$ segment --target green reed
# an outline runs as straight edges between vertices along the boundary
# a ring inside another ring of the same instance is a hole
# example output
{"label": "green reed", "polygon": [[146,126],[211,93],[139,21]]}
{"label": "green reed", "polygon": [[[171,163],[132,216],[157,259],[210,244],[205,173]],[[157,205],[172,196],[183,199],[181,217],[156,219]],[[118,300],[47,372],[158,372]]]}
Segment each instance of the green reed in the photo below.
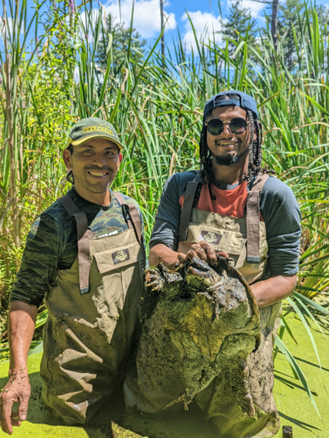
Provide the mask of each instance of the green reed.
{"label": "green reed", "polygon": [[[173,42],[173,50],[163,59],[159,52],[160,36],[141,62],[136,62],[128,49],[118,73],[114,78],[111,57],[111,37],[109,41],[107,64],[102,72],[98,64],[98,45],[106,29],[103,14],[95,2],[82,3],[72,11],[68,2],[55,2],[48,11],[43,3],[37,5],[33,16],[28,23],[26,0],[2,0],[4,24],[1,28],[0,108],[0,298],[4,311],[8,305],[8,297],[19,263],[29,227],[38,214],[68,188],[61,156],[70,126],[81,117],[98,116],[111,121],[118,130],[125,145],[124,159],[114,184],[115,188],[135,198],[144,213],[147,242],[150,237],[163,186],[168,177],[176,172],[199,168],[198,142],[202,124],[202,111],[207,99],[221,90],[236,89],[246,91],[255,97],[264,129],[264,163],[276,171],[276,176],[291,185],[302,209],[303,240],[299,278],[294,297],[287,302],[303,320],[307,335],[312,336],[308,323],[320,324],[311,311],[316,311],[326,315],[326,310],[310,299],[328,289],[329,283],[328,201],[329,151],[328,131],[329,101],[329,80],[327,70],[329,55],[329,40],[327,28],[319,24],[315,9],[307,7],[299,21],[300,40],[296,40],[296,66],[292,72],[285,67],[282,44],[275,52],[269,30],[263,30],[259,47],[249,47],[241,36],[233,56],[229,55],[228,42],[217,46],[213,35],[201,42],[195,32],[196,52],[186,53],[179,32]],[[297,363],[285,347],[281,338],[284,332],[291,333],[288,325],[283,322],[277,344],[306,388],[316,409],[309,386]],[[44,322],[46,315],[42,312],[38,320]],[[75,71],[79,71],[79,81],[74,80]]]}

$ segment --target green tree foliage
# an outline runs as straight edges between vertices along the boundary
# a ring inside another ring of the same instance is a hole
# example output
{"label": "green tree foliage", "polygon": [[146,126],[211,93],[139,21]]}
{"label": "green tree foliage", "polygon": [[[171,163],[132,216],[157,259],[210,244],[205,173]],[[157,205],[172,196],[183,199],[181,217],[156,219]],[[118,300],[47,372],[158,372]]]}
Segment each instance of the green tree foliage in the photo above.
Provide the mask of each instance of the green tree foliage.
{"label": "green tree foliage", "polygon": [[10,290],[17,270],[29,227],[39,212],[49,205],[49,199],[61,184],[58,176],[63,174],[63,165],[60,157],[62,148],[66,144],[67,130],[73,119],[71,115],[72,105],[70,91],[74,85],[73,76],[76,60],[74,45],[76,30],[77,17],[66,1],[59,4],[52,4],[45,14],[33,16],[31,21],[34,26],[36,22],[45,33],[35,34],[34,41],[27,45],[23,28],[25,9],[26,5],[12,2],[9,9],[16,7],[14,34],[6,14],[1,35],[5,48],[1,47],[0,58],[0,230],[0,307],[7,305],[8,297],[5,291]]}
{"label": "green tree foliage", "polygon": [[323,26],[325,25],[328,26],[329,24],[329,7],[325,5],[320,5],[316,7],[316,9],[320,24]]}
{"label": "green tree foliage", "polygon": [[141,38],[140,33],[135,29],[130,27],[126,27],[124,23],[118,23],[115,17],[110,14],[108,14],[106,18],[106,25],[102,37],[99,42],[98,49],[98,62],[103,70],[106,66],[109,55],[111,59],[112,74],[115,76],[122,66],[127,58],[134,63],[138,63],[144,56],[145,50],[146,40]]}
{"label": "green tree foliage", "polygon": [[[303,50],[302,43],[305,43],[304,32],[305,34],[305,28],[308,24],[306,19],[307,15],[304,14],[306,3],[301,0],[286,0],[286,3],[279,4],[278,11],[278,38],[282,48],[282,52],[284,56],[284,62],[289,71],[293,72],[297,65],[296,40],[299,49]],[[316,7],[316,10],[319,22],[319,26],[327,26],[329,22],[329,9],[325,6],[321,5]],[[312,24],[312,17],[310,17],[309,24]]]}
{"label": "green tree foliage", "polygon": [[231,56],[234,52],[238,44],[241,39],[246,41],[249,47],[250,46],[256,47],[257,35],[258,31],[256,18],[252,18],[250,9],[246,8],[243,8],[240,0],[238,0],[230,5],[229,14],[226,20],[221,20],[222,27],[221,34],[223,35],[224,39],[227,38],[229,42],[229,52]]}
{"label": "green tree foliage", "polygon": [[290,71],[294,68],[296,59],[296,51],[294,34],[294,30],[297,37],[297,41],[301,41],[300,37],[304,23],[301,22],[301,13],[304,7],[304,2],[300,0],[286,0],[285,4],[279,4],[278,11],[278,39],[282,46],[284,55],[284,60],[285,64]]}

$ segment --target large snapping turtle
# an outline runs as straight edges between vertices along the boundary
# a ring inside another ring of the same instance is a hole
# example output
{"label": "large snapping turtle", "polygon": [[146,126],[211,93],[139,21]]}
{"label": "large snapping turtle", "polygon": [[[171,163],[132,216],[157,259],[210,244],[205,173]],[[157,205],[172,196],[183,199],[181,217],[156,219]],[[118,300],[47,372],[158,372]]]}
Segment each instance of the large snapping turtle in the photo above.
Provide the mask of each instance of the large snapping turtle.
{"label": "large snapping turtle", "polygon": [[185,410],[196,394],[206,388],[213,379],[221,373],[230,384],[236,401],[249,416],[254,415],[254,408],[248,385],[246,361],[248,355],[257,348],[260,341],[260,323],[258,307],[249,286],[239,272],[230,265],[228,259],[219,256],[217,265],[214,269],[195,257],[171,272],[161,264],[147,271],[146,294],[141,306],[141,316],[143,331],[136,361],[136,370],[128,375],[126,387],[129,400],[126,404],[132,406],[143,412],[157,412],[183,401]]}

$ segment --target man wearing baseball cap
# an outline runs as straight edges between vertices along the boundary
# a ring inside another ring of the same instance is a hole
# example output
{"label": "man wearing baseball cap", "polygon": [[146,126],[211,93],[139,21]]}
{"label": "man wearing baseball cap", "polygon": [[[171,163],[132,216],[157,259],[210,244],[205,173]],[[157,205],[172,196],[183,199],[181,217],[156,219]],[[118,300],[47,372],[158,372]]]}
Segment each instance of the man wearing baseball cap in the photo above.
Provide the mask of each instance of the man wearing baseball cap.
{"label": "man wearing baseball cap", "polygon": [[[275,335],[280,322],[282,299],[290,295],[294,288],[298,271],[300,228],[300,211],[296,200],[290,188],[262,167],[262,126],[259,121],[256,102],[251,96],[239,91],[220,92],[205,104],[200,141],[200,170],[183,172],[170,177],[164,187],[150,242],[150,265],[157,265],[160,261],[168,267],[173,267],[189,258],[198,257],[211,265],[217,262],[217,252],[227,252],[234,265],[245,278],[249,284],[259,307],[261,326],[261,342],[257,350],[249,355],[245,373],[250,391],[245,400],[245,410],[237,404],[234,392],[234,382],[228,381],[221,375],[195,397],[198,404],[205,412],[205,417],[214,423],[220,436],[235,438],[258,436],[266,437],[274,435],[279,427],[279,418],[272,392],[274,380],[273,373],[273,351]],[[141,376],[147,369],[140,367],[137,359],[137,374],[131,373],[125,384],[126,404],[145,412],[161,411],[170,399],[170,391],[176,386],[171,383],[167,386],[162,380],[158,389],[141,386],[134,376]],[[177,398],[177,394],[172,394],[172,402]],[[152,391],[157,393],[156,399],[152,397]]]}
{"label": "man wearing baseball cap", "polygon": [[[141,273],[145,267],[145,250],[143,240],[143,219],[138,205],[130,198],[109,189],[118,171],[121,162],[123,145],[114,127],[106,121],[93,117],[79,121],[71,130],[63,157],[68,173],[68,179],[74,185],[65,196],[57,200],[37,218],[28,236],[20,270],[11,295],[9,336],[11,349],[9,380],[2,392],[0,400],[0,415],[2,431],[11,434],[13,426],[26,419],[30,389],[27,366],[27,356],[33,334],[38,307],[44,301],[48,310],[48,317],[43,334],[44,352],[41,367],[41,376],[43,380],[43,400],[46,407],[55,417],[60,418],[69,424],[84,424],[103,403],[110,394],[115,382],[124,376],[133,359],[138,339],[138,306],[143,289]],[[19,402],[19,414],[11,414],[13,402]]]}

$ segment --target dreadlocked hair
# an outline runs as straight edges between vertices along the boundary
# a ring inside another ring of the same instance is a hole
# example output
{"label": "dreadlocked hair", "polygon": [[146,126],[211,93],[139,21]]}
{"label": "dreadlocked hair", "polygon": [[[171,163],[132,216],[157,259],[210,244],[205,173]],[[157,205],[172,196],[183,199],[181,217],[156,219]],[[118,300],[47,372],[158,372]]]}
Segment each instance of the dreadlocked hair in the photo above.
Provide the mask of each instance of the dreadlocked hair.
{"label": "dreadlocked hair", "polygon": [[[262,125],[257,117],[253,113],[251,110],[246,110],[248,118],[251,127],[250,132],[250,138],[254,139],[254,133],[256,133],[256,139],[251,141],[249,147],[249,159],[248,170],[242,177],[242,181],[249,181],[259,173],[266,174],[273,174],[275,172],[267,167],[262,167],[262,144],[263,136]],[[199,145],[200,155],[200,173],[204,184],[208,183],[213,179],[212,160],[212,155],[207,144],[207,130],[206,123],[210,114],[205,119],[201,132]],[[225,94],[227,95],[217,97],[215,101],[240,98],[235,94]]]}
{"label": "dreadlocked hair", "polygon": [[202,179],[204,185],[210,182],[212,178],[212,157],[209,149],[207,145],[207,128],[205,124],[208,118],[207,116],[203,125],[201,132],[199,144],[200,158],[200,172]]}
{"label": "dreadlocked hair", "polygon": [[[248,181],[261,172],[266,174],[266,169],[261,167],[262,161],[262,148],[261,150],[263,133],[262,132],[262,126],[257,117],[255,117],[251,110],[247,110],[247,115],[250,122],[251,129],[250,130],[250,136],[251,140],[249,146],[249,158],[248,169],[246,173],[242,177],[243,181]],[[256,132],[256,138],[254,141],[253,139]]]}

